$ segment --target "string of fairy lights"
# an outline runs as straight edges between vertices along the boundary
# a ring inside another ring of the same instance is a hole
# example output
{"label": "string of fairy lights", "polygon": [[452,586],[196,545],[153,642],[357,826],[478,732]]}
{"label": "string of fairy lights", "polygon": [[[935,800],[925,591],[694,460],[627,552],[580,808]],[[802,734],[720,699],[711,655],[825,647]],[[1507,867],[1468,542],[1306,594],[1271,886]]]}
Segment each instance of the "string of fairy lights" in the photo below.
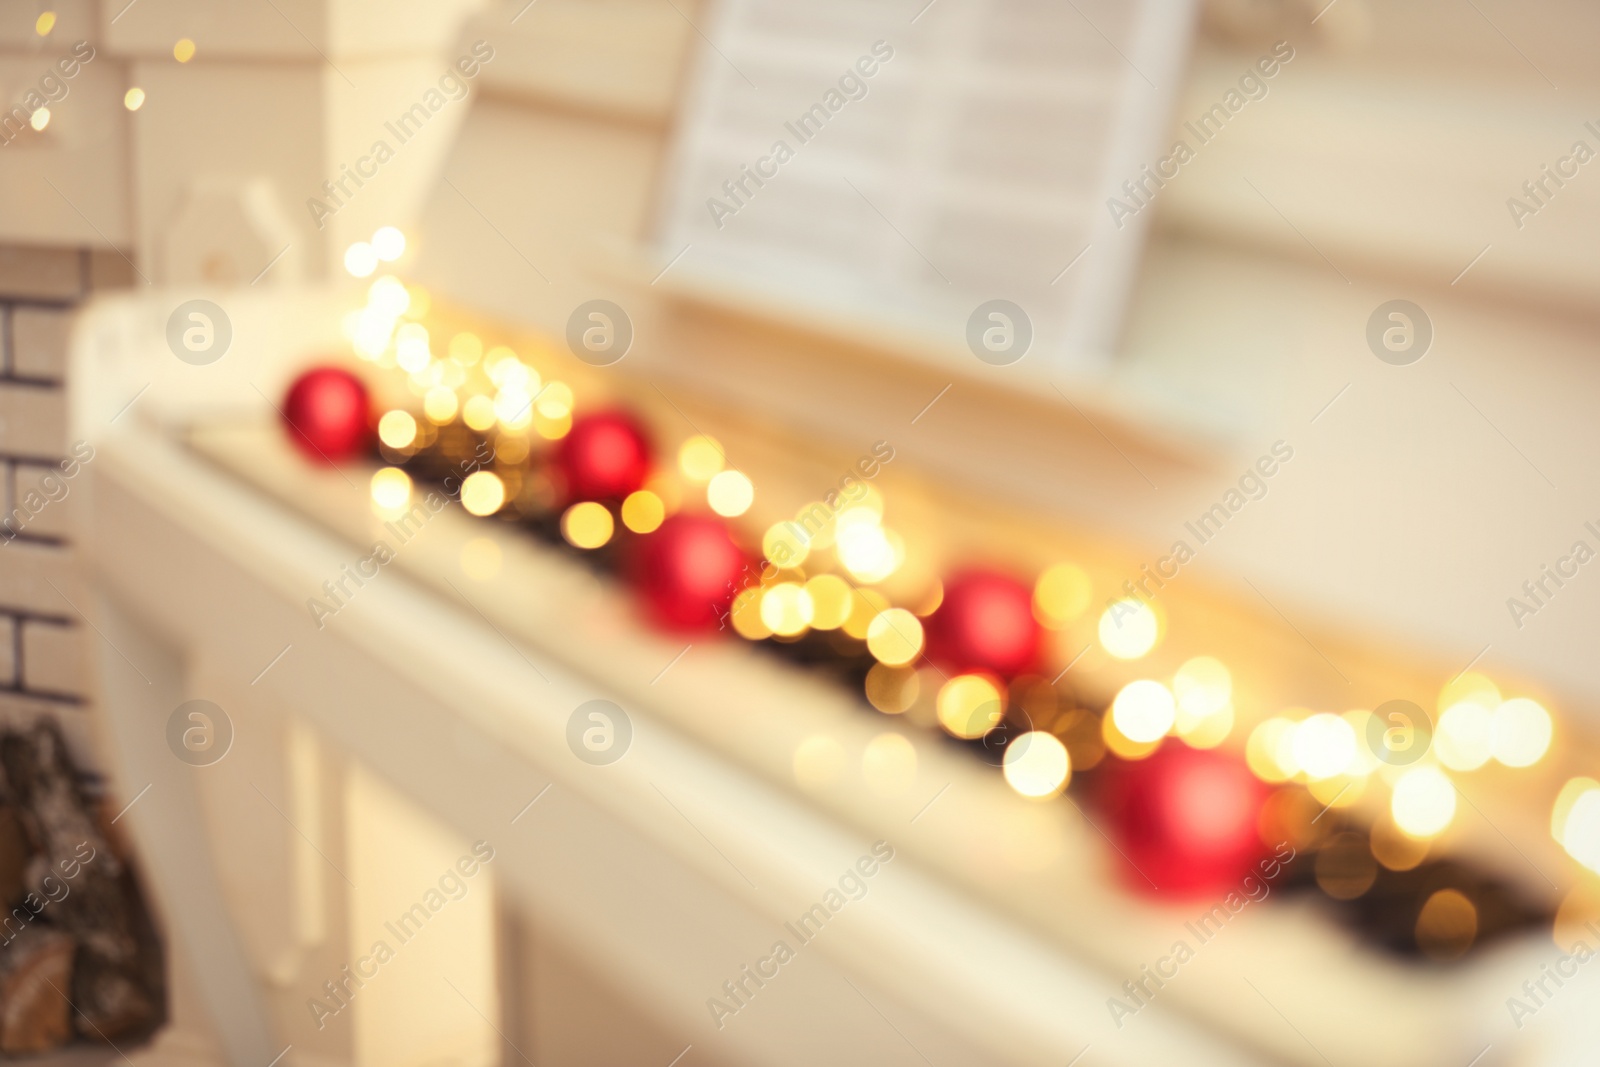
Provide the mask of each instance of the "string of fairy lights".
{"label": "string of fairy lights", "polygon": [[[744,532],[739,539],[760,551],[761,580],[730,583],[726,622],[737,637],[848,665],[872,707],[980,746],[995,736],[1004,781],[1024,798],[1052,798],[1109,757],[1135,765],[1174,740],[1192,750],[1238,750],[1258,783],[1309,800],[1267,802],[1334,819],[1300,817],[1296,829],[1320,850],[1314,880],[1337,901],[1360,897],[1385,875],[1417,871],[1457,820],[1458,780],[1488,767],[1530,768],[1548,756],[1554,735],[1552,715],[1534,698],[1503,692],[1482,672],[1468,672],[1442,687],[1415,760],[1385,761],[1369,741],[1398,728],[1366,708],[1335,712],[1293,707],[1268,716],[1244,729],[1229,667],[1213,656],[1190,657],[1170,676],[1128,680],[1095,709],[1039,670],[954,669],[930,654],[945,643],[958,596],[979,618],[1004,619],[1008,591],[986,578],[896,580],[919,568],[906,540],[890,523],[888,503],[878,487],[862,480],[846,502],[807,502],[795,515]],[[682,514],[709,514],[736,527],[750,520],[758,488],[709,435],[686,434],[667,463],[651,463],[634,488],[611,499],[572,499],[549,461],[584,419],[571,386],[553,376],[565,357],[546,345],[490,343],[471,329],[452,330],[424,290],[382,270],[405,254],[404,235],[387,226],[344,257],[351,275],[371,278],[365,303],[345,316],[344,331],[357,358],[380,370],[375,430],[382,466],[370,478],[371,506],[391,517],[410,506],[429,456],[468,457],[479,440],[493,441],[493,461],[460,480],[459,503],[469,514],[542,523],[575,551],[603,556],[623,538],[649,539]],[[1020,588],[1026,627],[1044,632],[1087,628],[1109,660],[1135,666],[1162,642],[1166,623],[1156,608],[1135,597],[1114,601],[1095,617],[1097,585],[1083,566],[1060,561]],[[1600,874],[1600,780],[1573,777],[1560,790],[1552,809],[1551,834],[1580,866]],[[1449,886],[1412,903],[1418,943],[1426,950],[1431,922],[1442,959],[1471,943],[1480,919],[1470,894]],[[795,751],[794,774],[803,786],[825,782],[838,754],[814,737]],[[1351,809],[1360,805],[1369,823],[1354,829]]]}

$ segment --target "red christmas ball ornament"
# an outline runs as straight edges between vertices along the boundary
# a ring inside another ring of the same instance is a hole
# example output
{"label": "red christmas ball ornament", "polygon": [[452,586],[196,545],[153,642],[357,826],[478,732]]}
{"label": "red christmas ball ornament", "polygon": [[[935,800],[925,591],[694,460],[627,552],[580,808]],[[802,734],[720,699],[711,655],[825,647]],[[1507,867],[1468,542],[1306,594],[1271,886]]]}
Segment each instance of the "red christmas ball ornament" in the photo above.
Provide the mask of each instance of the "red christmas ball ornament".
{"label": "red christmas ball ornament", "polygon": [[961,573],[946,582],[943,600],[926,624],[928,653],[934,661],[956,671],[987,671],[1009,679],[1033,665],[1039,652],[1041,627],[1032,613],[1032,589],[1008,576],[994,572],[974,570]]}
{"label": "red christmas ball ornament", "polygon": [[1125,880],[1135,888],[1170,896],[1218,895],[1239,888],[1244,878],[1264,873],[1257,866],[1267,853],[1259,829],[1262,809],[1271,790],[1254,776],[1242,760],[1219,751],[1194,749],[1170,740],[1148,758],[1130,762],[1117,761],[1107,768],[1098,797],[1105,821],[1123,856]]}
{"label": "red christmas ball ornament", "polygon": [[346,370],[335,367],[317,367],[303,373],[294,380],[285,398],[282,412],[292,441],[309,459],[319,463],[333,464],[356,456],[369,447],[373,432],[368,391],[360,379]]}
{"label": "red christmas ball ornament", "polygon": [[718,628],[728,612],[747,567],[748,557],[734,542],[725,524],[714,517],[678,514],[667,519],[656,531],[638,540],[631,564],[631,578],[653,620],[668,628],[685,632]]}
{"label": "red christmas ball ornament", "polygon": [[642,487],[649,473],[652,451],[648,437],[637,420],[625,411],[599,411],[575,419],[556,451],[554,464],[564,479],[569,500],[587,500],[620,499]]}

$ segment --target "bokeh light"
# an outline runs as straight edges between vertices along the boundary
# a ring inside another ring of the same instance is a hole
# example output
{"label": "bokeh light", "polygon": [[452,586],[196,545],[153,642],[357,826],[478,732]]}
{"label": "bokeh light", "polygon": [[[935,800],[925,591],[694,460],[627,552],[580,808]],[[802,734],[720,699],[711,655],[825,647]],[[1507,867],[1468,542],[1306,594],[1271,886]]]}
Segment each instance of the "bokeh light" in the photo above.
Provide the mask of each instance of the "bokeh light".
{"label": "bokeh light", "polygon": [[391,262],[403,255],[407,245],[405,235],[395,226],[385,226],[378,229],[372,237],[371,245],[377,258],[385,262]]}
{"label": "bokeh light", "polygon": [[879,662],[892,666],[904,666],[915,660],[923,650],[924,636],[921,621],[911,612],[902,608],[891,608],[875,616],[869,625],[867,633],[868,649]]}
{"label": "bokeh light", "polygon": [[1266,782],[1275,783],[1288,781],[1299,771],[1293,753],[1294,722],[1282,716],[1274,716],[1262,721],[1252,731],[1246,743],[1246,759],[1249,767],[1256,776]]}
{"label": "bokeh light", "polygon": [[380,442],[393,449],[406,449],[416,440],[418,427],[416,420],[410,413],[402,410],[392,410],[387,412],[380,418],[377,429]]}
{"label": "bokeh light", "polygon": [[725,467],[725,454],[720,444],[712,437],[705,435],[696,435],[685,441],[680,447],[678,455],[679,468],[685,477],[696,483],[708,482]]}
{"label": "bokeh light", "polygon": [[486,516],[494,514],[503,506],[506,496],[504,483],[498,475],[491,471],[480,470],[469,474],[462,483],[460,493],[461,504],[471,515]]}
{"label": "bokeh light", "polygon": [[1142,657],[1154,647],[1159,637],[1159,621],[1151,608],[1138,599],[1126,598],[1113,602],[1100,617],[1098,628],[1099,640],[1107,652],[1118,659],[1130,660]]}
{"label": "bokeh light", "polygon": [[386,512],[398,511],[405,508],[410,502],[413,481],[405,471],[394,467],[384,467],[374,473],[370,482],[371,499],[378,508]]}
{"label": "bokeh light", "polygon": [[1391,814],[1396,825],[1405,833],[1416,838],[1435,837],[1450,825],[1456,811],[1456,795],[1454,787],[1447,775],[1435,767],[1422,765],[1405,770],[1395,781],[1391,798]]}
{"label": "bokeh light", "polygon": [[1536,701],[1526,698],[1515,698],[1504,702],[1492,714],[1490,726],[1490,745],[1494,758],[1506,766],[1515,767],[1528,767],[1539,761],[1548,749],[1552,738],[1552,721],[1548,712]]}
{"label": "bokeh light", "polygon": [[811,577],[804,585],[811,597],[813,605],[812,627],[819,630],[834,630],[842,627],[849,617],[852,607],[852,589],[848,582],[836,575],[822,574]]}
{"label": "bokeh light", "polygon": [[371,245],[366,242],[357,242],[350,245],[345,252],[343,261],[346,271],[354,277],[364,278],[374,274],[378,264],[378,259]]}
{"label": "bokeh light", "polygon": [[976,739],[984,736],[999,723],[1003,708],[1003,695],[995,683],[985,676],[974,674],[963,674],[949,679],[941,688],[936,699],[937,716],[941,726],[954,736],[963,739]]}
{"label": "bokeh light", "polygon": [[1062,563],[1047,568],[1039,577],[1035,585],[1033,601],[1034,614],[1040,624],[1052,629],[1059,629],[1076,620],[1089,608],[1092,598],[1092,583],[1086,571],[1074,564]]}
{"label": "bokeh light", "polygon": [[1552,836],[1577,862],[1600,874],[1600,783],[1591,778],[1582,777],[1569,780],[1558,794],[1552,813]]}
{"label": "bokeh light", "polygon": [[652,532],[660,526],[665,517],[665,505],[657,494],[647,489],[640,489],[628,495],[622,504],[621,514],[624,525],[635,533],[644,534]]}
{"label": "bokeh light", "polygon": [[1312,779],[1322,779],[1345,773],[1355,759],[1358,740],[1350,724],[1341,716],[1329,713],[1319,713],[1297,724],[1294,729],[1291,747],[1296,768]]}
{"label": "bokeh light", "polygon": [[762,594],[760,602],[760,613],[762,621],[773,633],[782,636],[797,636],[809,628],[813,615],[813,605],[810,595],[801,584],[793,582],[781,582],[770,587]]}
{"label": "bokeh light", "polygon": [[712,511],[725,517],[736,517],[745,513],[753,503],[754,487],[749,477],[737,470],[724,470],[712,476],[707,487],[707,502]]}
{"label": "bokeh light", "polygon": [[1064,789],[1070,777],[1071,763],[1067,748],[1052,734],[1042,731],[1030,731],[1013,739],[1007,744],[1003,760],[1003,773],[1008,784],[1021,795],[1033,798],[1052,796]]}
{"label": "bokeh light", "polygon": [[614,532],[614,520],[609,510],[598,502],[586,501],[574,504],[566,510],[561,519],[562,536],[575,547],[588,550],[601,547],[609,542]]}
{"label": "bokeh light", "polygon": [[1173,728],[1176,716],[1176,703],[1172,693],[1165,685],[1153,680],[1139,680],[1129,683],[1118,692],[1112,703],[1111,716],[1119,732],[1132,741],[1147,743],[1158,741]]}
{"label": "bokeh light", "polygon": [[1417,944],[1424,954],[1437,961],[1444,962],[1456,959],[1464,955],[1475,939],[1478,931],[1478,916],[1476,907],[1468,897],[1457,889],[1446,888],[1435,891],[1427,900],[1419,913],[1414,930]]}
{"label": "bokeh light", "polygon": [[1474,701],[1466,700],[1457,703],[1445,710],[1438,721],[1433,740],[1433,750],[1442,764],[1451,769],[1459,771],[1470,771],[1478,769],[1488,762],[1493,753],[1491,733],[1492,709]]}

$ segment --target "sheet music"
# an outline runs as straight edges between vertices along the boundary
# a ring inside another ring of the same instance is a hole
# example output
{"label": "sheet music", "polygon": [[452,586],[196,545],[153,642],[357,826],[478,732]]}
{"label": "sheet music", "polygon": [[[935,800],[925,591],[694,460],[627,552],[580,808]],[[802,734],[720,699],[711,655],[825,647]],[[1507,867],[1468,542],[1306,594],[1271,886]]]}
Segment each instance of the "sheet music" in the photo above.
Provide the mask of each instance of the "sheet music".
{"label": "sheet music", "polygon": [[1148,212],[1116,222],[1106,200],[1158,155],[1193,21],[1192,0],[937,0],[918,13],[925,0],[719,0],[696,19],[705,40],[699,51],[667,178],[657,249],[664,261],[683,253],[677,269],[840,317],[893,326],[962,344],[975,308],[1001,298],[1022,308],[1031,324],[1033,359],[1050,368],[1104,366],[1114,345]]}

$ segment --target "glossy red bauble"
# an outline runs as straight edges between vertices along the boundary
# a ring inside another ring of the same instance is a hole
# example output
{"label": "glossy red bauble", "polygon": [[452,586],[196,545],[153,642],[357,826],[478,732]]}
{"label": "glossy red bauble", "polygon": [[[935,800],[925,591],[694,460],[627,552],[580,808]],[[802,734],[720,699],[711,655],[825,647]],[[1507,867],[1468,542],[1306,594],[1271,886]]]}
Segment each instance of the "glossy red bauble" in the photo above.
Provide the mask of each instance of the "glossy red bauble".
{"label": "glossy red bauble", "polygon": [[368,390],[358,377],[338,367],[318,367],[304,372],[294,380],[284,400],[282,413],[288,426],[288,436],[307,458],[319,463],[333,464],[357,456],[369,447],[373,433]]}
{"label": "glossy red bauble", "polygon": [[929,617],[926,629],[929,658],[954,671],[986,671],[1008,678],[1032,667],[1039,653],[1041,629],[1032,612],[1032,592],[1030,587],[1006,575],[987,571],[967,571],[948,579],[940,607]]}
{"label": "glossy red bauble", "polygon": [[733,541],[724,522],[710,516],[679,515],[668,518],[656,531],[639,539],[631,564],[631,578],[653,620],[664,626],[679,631],[699,631],[718,628],[728,611],[733,598],[746,571],[747,556]]}
{"label": "glossy red bauble", "polygon": [[1133,888],[1168,896],[1220,895],[1237,890],[1248,875],[1262,876],[1259,864],[1267,854],[1259,830],[1261,815],[1269,790],[1239,758],[1213,750],[1196,750],[1169,738],[1152,756],[1133,762],[1113,761],[1103,772],[1098,798],[1104,824],[1122,853],[1125,881]]}
{"label": "glossy red bauble", "polygon": [[638,421],[629,414],[619,411],[602,411],[576,418],[557,448],[554,459],[557,470],[564,481],[567,498],[572,501],[619,499],[642,487],[650,471],[651,447],[647,436]]}

